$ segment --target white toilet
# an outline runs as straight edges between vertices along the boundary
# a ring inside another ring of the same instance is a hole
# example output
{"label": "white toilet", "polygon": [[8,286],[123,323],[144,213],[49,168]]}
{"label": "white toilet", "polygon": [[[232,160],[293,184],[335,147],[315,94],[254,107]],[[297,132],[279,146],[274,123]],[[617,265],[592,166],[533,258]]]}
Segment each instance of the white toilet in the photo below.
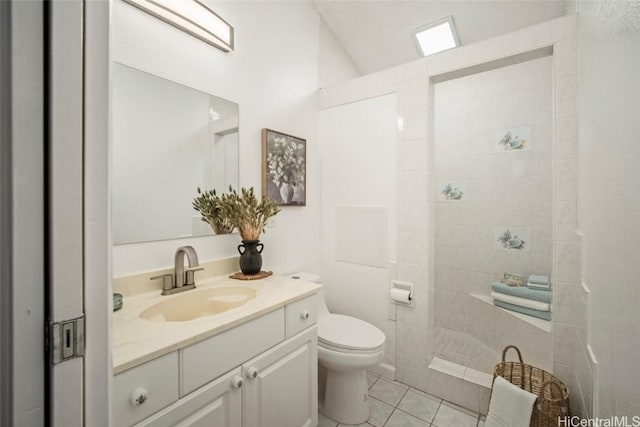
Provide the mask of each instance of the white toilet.
{"label": "white toilet", "polygon": [[[340,423],[347,424],[363,424],[369,417],[368,384],[366,370],[378,365],[383,360],[385,341],[385,334],[376,327],[362,320],[348,316],[330,313],[327,308],[323,292],[319,292],[318,314],[318,349],[319,373],[319,412]],[[289,277],[316,283],[320,283],[320,277],[307,273],[295,273]]]}

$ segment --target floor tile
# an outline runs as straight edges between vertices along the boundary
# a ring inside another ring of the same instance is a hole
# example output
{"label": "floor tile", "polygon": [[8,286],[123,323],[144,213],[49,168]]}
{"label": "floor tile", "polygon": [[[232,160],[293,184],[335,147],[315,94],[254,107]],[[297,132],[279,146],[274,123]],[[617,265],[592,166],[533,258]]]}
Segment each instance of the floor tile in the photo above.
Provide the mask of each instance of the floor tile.
{"label": "floor tile", "polygon": [[446,402],[443,402],[440,406],[432,425],[439,427],[476,427],[478,418],[478,414],[472,415],[470,412]]}
{"label": "floor tile", "polygon": [[391,382],[381,377],[371,388],[369,391],[369,395],[389,404],[395,407],[400,401],[408,389],[408,386],[395,382]]}
{"label": "floor tile", "polygon": [[371,388],[374,384],[380,377],[374,374],[367,372],[368,388]]}
{"label": "floor tile", "polygon": [[385,425],[385,427],[429,427],[429,423],[425,422],[425,421],[406,413],[396,409],[391,416]]}
{"label": "floor tile", "polygon": [[484,427],[485,425],[485,420],[479,420],[478,423],[478,427]]}
{"label": "floor tile", "polygon": [[398,409],[408,413],[421,419],[431,423],[441,403],[441,400],[435,397],[423,393],[421,394],[416,392],[411,388],[405,395],[398,405]]}
{"label": "floor tile", "polygon": [[335,427],[339,424],[323,414],[319,412],[318,413],[318,423],[317,427]]}
{"label": "floor tile", "polygon": [[349,424],[350,425],[344,424],[339,424],[338,427],[372,427],[372,425],[368,423],[363,423],[361,424],[355,424],[357,425]]}
{"label": "floor tile", "polygon": [[387,404],[375,398],[369,397],[370,407],[370,416],[367,422],[374,426],[379,427],[383,427],[385,423],[393,411],[393,406]]}

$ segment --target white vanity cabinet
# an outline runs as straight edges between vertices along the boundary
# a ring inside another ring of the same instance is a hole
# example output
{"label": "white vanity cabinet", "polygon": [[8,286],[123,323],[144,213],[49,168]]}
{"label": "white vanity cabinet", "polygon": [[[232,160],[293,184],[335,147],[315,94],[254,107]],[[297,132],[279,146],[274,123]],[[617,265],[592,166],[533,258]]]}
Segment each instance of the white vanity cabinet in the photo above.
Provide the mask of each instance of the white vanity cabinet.
{"label": "white vanity cabinet", "polygon": [[295,336],[244,364],[242,370],[246,381],[243,387],[243,419],[245,427],[315,427],[317,423],[317,329],[315,326]]}
{"label": "white vanity cabinet", "polygon": [[[114,382],[113,425],[118,427],[131,426],[171,427],[175,426],[248,427],[313,427],[317,425],[317,353],[316,296],[312,295],[238,325],[218,334],[116,375]],[[140,393],[145,396],[136,400]]]}

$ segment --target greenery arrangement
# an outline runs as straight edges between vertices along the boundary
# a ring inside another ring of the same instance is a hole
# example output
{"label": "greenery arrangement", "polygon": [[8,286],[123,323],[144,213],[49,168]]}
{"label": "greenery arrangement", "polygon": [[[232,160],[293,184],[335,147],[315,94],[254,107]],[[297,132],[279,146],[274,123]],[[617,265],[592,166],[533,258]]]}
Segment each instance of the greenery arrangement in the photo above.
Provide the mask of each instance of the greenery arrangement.
{"label": "greenery arrangement", "polygon": [[222,214],[222,210],[220,206],[220,198],[216,193],[215,189],[203,192],[198,186],[197,191],[199,195],[195,197],[192,203],[193,207],[196,211],[200,212],[202,221],[208,223],[212,228],[216,234],[228,234],[232,232],[235,225],[229,221],[229,219]]}
{"label": "greenery arrangement", "polygon": [[252,241],[259,239],[260,234],[264,232],[264,228],[269,218],[275,216],[280,210],[277,205],[276,201],[268,199],[263,195],[260,203],[256,198],[253,187],[248,189],[242,188],[239,194],[230,187],[228,193],[225,193],[220,196],[214,196],[216,205],[216,216],[222,218],[238,230],[243,240]]}
{"label": "greenery arrangement", "polygon": [[299,144],[283,136],[273,138],[273,145],[267,156],[267,161],[268,173],[273,183],[278,187],[283,183],[287,183],[294,186],[303,183],[305,175],[304,152],[303,144]]}

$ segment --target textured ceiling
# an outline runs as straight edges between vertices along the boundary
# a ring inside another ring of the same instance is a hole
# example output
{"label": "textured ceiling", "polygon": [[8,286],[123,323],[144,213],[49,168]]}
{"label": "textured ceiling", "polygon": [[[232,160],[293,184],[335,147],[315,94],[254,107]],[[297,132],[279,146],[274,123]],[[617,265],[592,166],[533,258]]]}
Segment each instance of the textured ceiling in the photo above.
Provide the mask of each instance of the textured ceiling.
{"label": "textured ceiling", "polygon": [[397,0],[312,0],[318,12],[357,66],[362,74],[367,74],[418,59],[420,55],[414,41],[413,30],[449,15],[453,16],[461,45],[466,45],[564,15],[568,2],[564,0],[419,0],[412,1]]}

